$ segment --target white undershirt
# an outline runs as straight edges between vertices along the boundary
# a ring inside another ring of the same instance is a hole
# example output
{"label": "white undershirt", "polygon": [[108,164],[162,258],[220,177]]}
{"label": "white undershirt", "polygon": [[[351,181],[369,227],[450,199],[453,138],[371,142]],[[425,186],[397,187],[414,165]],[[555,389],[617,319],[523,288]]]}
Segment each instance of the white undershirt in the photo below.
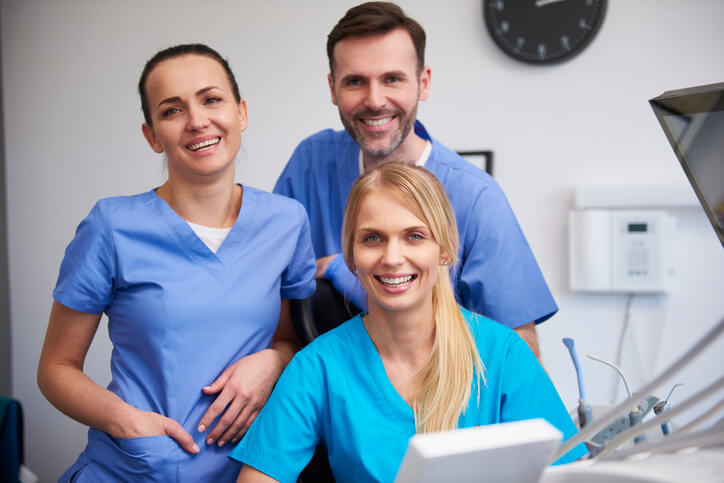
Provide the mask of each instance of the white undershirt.
{"label": "white undershirt", "polygon": [[[424,167],[425,164],[431,152],[431,142],[427,139],[426,142],[425,148],[416,163],[417,166]],[[364,169],[363,154],[360,148],[359,157],[359,172],[360,174],[364,173]]]}
{"label": "white undershirt", "polygon": [[200,225],[187,221],[188,224],[196,234],[213,253],[217,253],[218,249],[225,239],[232,228],[217,228]]}

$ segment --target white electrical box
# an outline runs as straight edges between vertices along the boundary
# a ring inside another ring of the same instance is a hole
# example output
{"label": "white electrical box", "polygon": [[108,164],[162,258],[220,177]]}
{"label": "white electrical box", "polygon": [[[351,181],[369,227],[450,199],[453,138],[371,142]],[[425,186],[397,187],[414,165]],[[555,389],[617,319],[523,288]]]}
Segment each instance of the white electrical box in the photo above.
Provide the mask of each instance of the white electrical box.
{"label": "white electrical box", "polygon": [[570,289],[576,291],[634,293],[667,292],[672,249],[673,219],[664,210],[611,210],[589,209],[585,210],[573,210],[569,212],[569,255]]}

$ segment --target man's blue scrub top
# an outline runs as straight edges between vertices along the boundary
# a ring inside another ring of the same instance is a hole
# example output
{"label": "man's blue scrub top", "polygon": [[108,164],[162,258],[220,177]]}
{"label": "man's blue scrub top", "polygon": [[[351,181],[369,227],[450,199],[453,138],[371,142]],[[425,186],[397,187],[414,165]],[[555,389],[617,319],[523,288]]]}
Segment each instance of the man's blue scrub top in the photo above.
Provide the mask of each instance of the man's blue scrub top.
{"label": "man's blue scrub top", "polygon": [[[451,272],[451,279],[458,303],[469,310],[486,316],[511,328],[515,328],[533,321],[543,322],[557,312],[558,308],[541,272],[534,255],[501,188],[494,179],[430,136],[422,124],[416,120],[414,133],[432,143],[432,149],[424,167],[433,173],[445,189],[455,213],[460,238],[459,261]],[[310,218],[312,241],[317,258],[341,252],[341,229],[347,196],[354,182],[359,176],[359,145],[345,132],[328,129],[308,137],[299,144],[277,182],[273,191],[298,200],[305,208]],[[339,263],[333,273],[325,275],[341,293],[349,295],[363,289],[343,263]],[[362,307],[362,301],[352,299]]]}
{"label": "man's blue scrub top", "polygon": [[[361,316],[357,316],[339,327],[321,336],[297,354],[285,370],[269,400],[246,435],[230,455],[240,462],[250,465],[283,483],[296,481],[297,476],[312,457],[315,448],[321,440],[326,444],[335,479],[340,482],[391,482],[397,473],[410,439],[415,433],[414,412],[389,381],[380,356],[366,331]],[[486,372],[486,379],[477,404],[477,385],[473,383],[469,405],[457,424],[460,428],[538,418],[543,418],[561,431],[566,441],[578,432],[549,378],[525,342],[511,330],[486,318],[462,309],[474,337]],[[572,462],[587,453],[585,447],[580,444],[556,463]]]}
{"label": "man's blue scrub top", "polygon": [[61,304],[84,313],[107,313],[109,334],[113,345],[109,390],[140,410],[154,411],[177,421],[191,434],[202,452],[190,456],[169,436],[118,439],[90,428],[88,446],[60,481],[76,474],[74,481],[234,481],[239,468],[227,459],[231,446],[205,445],[205,433],[196,432],[199,421],[217,395],[204,395],[201,390],[229,366],[244,356],[269,347],[278,322],[281,298],[298,299],[310,296],[314,290],[315,264],[305,210],[293,200],[244,186],[241,209],[237,220],[215,255],[180,217],[153,191],[133,196],[100,200],[80,226],[66,251],[53,297]]}

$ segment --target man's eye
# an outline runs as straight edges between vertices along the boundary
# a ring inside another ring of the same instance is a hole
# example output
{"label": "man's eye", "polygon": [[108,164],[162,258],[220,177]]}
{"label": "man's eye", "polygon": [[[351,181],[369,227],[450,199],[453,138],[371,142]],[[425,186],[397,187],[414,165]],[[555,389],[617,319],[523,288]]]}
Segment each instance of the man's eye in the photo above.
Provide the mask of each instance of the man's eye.
{"label": "man's eye", "polygon": [[375,243],[380,241],[380,237],[379,236],[375,234],[371,234],[364,237],[363,237],[362,241],[366,243]]}
{"label": "man's eye", "polygon": [[391,76],[386,79],[387,81],[387,83],[395,83],[400,81],[400,78],[396,76]]}
{"label": "man's eye", "polygon": [[205,99],[205,104],[214,104],[220,102],[221,102],[222,99],[220,97],[216,97],[212,96]]}
{"label": "man's eye", "polygon": [[351,79],[346,82],[347,87],[348,86],[349,86],[353,87],[361,85],[361,80],[357,79]]}

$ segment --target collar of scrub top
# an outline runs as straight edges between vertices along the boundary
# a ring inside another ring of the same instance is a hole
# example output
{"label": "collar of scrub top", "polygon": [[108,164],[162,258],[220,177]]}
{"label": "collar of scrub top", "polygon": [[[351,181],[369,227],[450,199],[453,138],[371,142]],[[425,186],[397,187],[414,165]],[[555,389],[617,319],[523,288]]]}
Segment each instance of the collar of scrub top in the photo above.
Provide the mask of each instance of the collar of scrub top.
{"label": "collar of scrub top", "polygon": [[225,228],[220,228],[210,227],[193,223],[187,220],[186,221],[188,224],[196,234],[206,245],[212,252],[216,254],[221,245],[231,230],[231,227]]}

